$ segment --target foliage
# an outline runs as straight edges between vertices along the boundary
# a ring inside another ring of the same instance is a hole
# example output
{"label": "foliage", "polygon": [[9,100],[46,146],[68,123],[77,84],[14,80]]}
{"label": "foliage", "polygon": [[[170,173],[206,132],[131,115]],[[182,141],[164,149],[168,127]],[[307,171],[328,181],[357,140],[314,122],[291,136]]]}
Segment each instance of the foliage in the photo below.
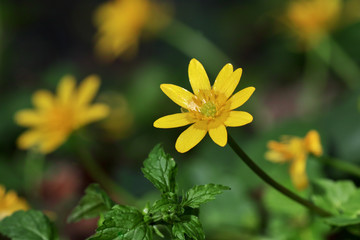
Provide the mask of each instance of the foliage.
{"label": "foliage", "polygon": [[340,181],[334,181],[326,179],[317,180],[314,185],[314,194],[312,198],[315,203],[316,204],[325,208],[332,212],[333,216],[325,219],[325,222],[330,225],[338,227],[344,227],[357,225],[359,228],[360,224],[360,189],[356,188],[355,184],[351,181],[346,180]]}
{"label": "foliage", "polygon": [[103,215],[103,221],[100,221],[95,235],[91,236],[88,240],[108,240],[112,239],[137,240],[152,240],[154,233],[160,236],[166,234],[159,231],[159,227],[164,227],[168,229],[174,239],[184,240],[187,239],[202,240],[206,238],[199,217],[199,209],[200,205],[215,199],[215,196],[231,188],[224,186],[215,184],[197,185],[187,191],[184,196],[179,196],[175,179],[177,171],[177,166],[173,158],[168,154],[166,154],[161,146],[157,145],[150,153],[148,158],[144,162],[143,172],[145,177],[161,192],[161,199],[154,202],[151,206],[147,206],[141,211],[133,207],[115,204],[110,199],[98,185],[91,185],[87,188],[86,193],[69,217],[68,221],[78,221],[82,219]]}
{"label": "foliage", "polygon": [[20,211],[16,212],[12,215],[4,219],[0,223],[0,233],[14,240],[25,240],[23,239],[32,240],[57,240],[58,238],[57,232],[55,230],[53,225],[47,217],[42,212],[33,210],[27,211]]}

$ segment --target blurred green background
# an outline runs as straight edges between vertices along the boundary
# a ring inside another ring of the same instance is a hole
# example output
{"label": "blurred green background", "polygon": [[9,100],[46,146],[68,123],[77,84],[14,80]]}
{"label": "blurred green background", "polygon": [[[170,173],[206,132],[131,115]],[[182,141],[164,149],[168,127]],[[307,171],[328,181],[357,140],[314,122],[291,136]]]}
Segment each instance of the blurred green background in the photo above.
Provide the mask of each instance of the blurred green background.
{"label": "blurred green background", "polygon": [[[353,239],[347,232],[333,232],[323,223],[309,214],[306,209],[288,200],[267,186],[242,163],[228,146],[222,148],[213,143],[208,136],[198,146],[184,155],[175,151],[175,141],[183,129],[155,129],[152,125],[157,118],[180,111],[179,107],[168,99],[160,90],[160,83],[170,83],[190,89],[187,73],[188,63],[193,56],[202,62],[212,82],[223,66],[230,61],[236,68],[243,67],[243,74],[237,90],[253,85],[256,89],[255,93],[241,109],[254,115],[254,122],[241,128],[228,128],[229,132],[250,156],[274,178],[295,191],[291,184],[287,165],[272,164],[264,159],[267,140],[278,140],[281,135],[293,135],[303,137],[309,129],[317,129],[320,133],[326,155],[360,164],[360,132],[359,89],[349,87],[339,75],[312,51],[301,51],[296,42],[280,19],[288,1],[273,0],[209,1],[172,0],[174,22],[150,38],[141,38],[137,54],[129,59],[119,58],[111,62],[102,62],[94,53],[94,46],[96,30],[93,24],[93,12],[103,1],[90,0],[68,1],[20,1],[1,0],[0,7],[0,184],[15,190],[29,201],[33,208],[50,212],[56,222],[64,239],[84,239],[95,231],[96,221],[85,221],[75,224],[66,224],[66,218],[81,196],[85,187],[94,181],[84,168],[73,150],[73,143],[80,138],[83,146],[115,181],[137,197],[140,202],[132,204],[141,206],[157,197],[155,189],[142,175],[140,168],[149,151],[159,142],[163,143],[165,150],[173,156],[179,165],[178,179],[181,188],[186,189],[196,184],[217,183],[230,186],[232,190],[224,193],[212,202],[203,207],[200,216],[209,240],[257,239],[270,240]],[[121,113],[114,121],[110,131],[103,127],[105,121],[92,124],[74,133],[67,143],[46,157],[43,180],[29,187],[25,176],[28,153],[17,148],[15,139],[25,130],[14,123],[14,113],[18,110],[31,107],[31,94],[38,89],[48,89],[54,91],[61,77],[66,74],[74,74],[79,82],[93,72],[101,77],[102,83],[97,100],[119,108]],[[360,67],[360,22],[355,21],[350,24],[339,27],[332,31],[331,37],[356,65]],[[309,159],[307,169],[310,180],[320,177],[335,179],[352,179],[359,185],[359,180]],[[224,53],[220,59],[200,42],[195,40],[200,38],[210,42]],[[300,194],[306,198],[312,192],[310,188]],[[121,201],[121,197],[113,194],[114,199]],[[184,48],[193,53],[184,55]]]}

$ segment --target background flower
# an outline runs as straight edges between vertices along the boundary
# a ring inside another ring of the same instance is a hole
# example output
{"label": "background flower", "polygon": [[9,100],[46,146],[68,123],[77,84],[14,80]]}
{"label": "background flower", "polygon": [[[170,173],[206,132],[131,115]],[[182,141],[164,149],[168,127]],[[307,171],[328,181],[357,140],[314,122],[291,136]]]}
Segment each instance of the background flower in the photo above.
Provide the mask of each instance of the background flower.
{"label": "background flower", "polygon": [[155,32],[165,26],[168,21],[168,15],[165,7],[151,0],[111,0],[103,4],[95,11],[95,24],[98,30],[96,37],[96,51],[98,55],[104,59],[111,60],[122,55],[132,56],[137,50],[139,40],[145,29],[151,30],[151,32]]}
{"label": "background flower", "polygon": [[34,148],[45,154],[49,153],[53,151],[66,141],[70,134],[81,127],[95,121],[105,118],[108,114],[108,106],[99,103],[91,105],[91,102],[95,96],[99,87],[100,81],[98,77],[94,75],[87,77],[80,85],[78,90],[75,89],[75,80],[73,76],[68,75],[61,79],[57,89],[57,95],[55,96],[50,92],[46,90],[40,90],[35,93],[32,98],[35,110],[30,109],[22,110],[16,113],[15,118],[16,122],[22,126],[32,128],[20,136],[17,141],[19,148],[24,149]]}
{"label": "background flower", "polygon": [[306,173],[306,165],[307,157],[308,153],[312,153],[316,156],[322,156],[322,148],[319,135],[317,131],[311,129],[304,138],[295,137],[291,136],[282,136],[281,142],[272,141],[268,142],[268,146],[269,150],[265,155],[266,159],[273,162],[278,163],[291,162],[290,171],[290,175],[293,183],[298,190],[304,190],[308,185],[308,179]]}
{"label": "background flower", "polygon": [[0,185],[0,221],[4,218],[11,215],[13,213],[20,210],[28,210],[29,206],[25,199],[18,197],[18,196],[16,192],[12,190],[6,191],[5,187],[2,185]]}

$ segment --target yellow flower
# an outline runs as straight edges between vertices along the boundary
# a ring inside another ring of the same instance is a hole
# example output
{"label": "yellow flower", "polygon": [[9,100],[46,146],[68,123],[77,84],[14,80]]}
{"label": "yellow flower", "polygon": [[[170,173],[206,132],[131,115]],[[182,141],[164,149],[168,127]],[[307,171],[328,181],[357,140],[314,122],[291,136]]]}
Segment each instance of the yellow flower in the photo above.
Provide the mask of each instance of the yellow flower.
{"label": "yellow flower", "polygon": [[11,215],[15,212],[21,210],[26,210],[30,209],[26,201],[22,198],[18,197],[17,193],[11,190],[6,193],[6,190],[4,186],[0,185],[0,220],[1,220],[6,217]]}
{"label": "yellow flower", "polygon": [[70,134],[75,130],[89,123],[102,119],[108,115],[108,107],[103,104],[90,104],[98,90],[100,84],[100,80],[97,76],[93,75],[88,76],[80,85],[77,91],[75,88],[76,82],[73,76],[67,75],[62,78],[57,88],[57,96],[46,90],[40,90],[34,93],[32,100],[36,109],[27,109],[18,111],[15,116],[15,120],[19,125],[32,128],[25,132],[18,138],[17,143],[20,149],[24,149],[35,148],[45,154],[52,152],[66,141]]}
{"label": "yellow flower", "polygon": [[194,94],[180,87],[170,84],[161,84],[161,88],[164,93],[184,110],[183,112],[163,117],[154,122],[154,127],[161,128],[173,128],[193,124],[178,137],[175,146],[178,152],[185,153],[200,142],[208,132],[213,141],[220,146],[225,146],[227,142],[227,132],[226,127],[235,127],[244,125],[252,122],[253,118],[249,113],[241,111],[232,111],[243,105],[250,97],[256,88],[248,87],[238,92],[231,97],[240,80],[242,73],[242,69],[240,68],[233,71],[233,67],[230,63],[224,66],[218,75],[212,88],[208,77],[202,64],[193,58],[190,62],[188,72],[190,83],[193,90]]}
{"label": "yellow flower", "polygon": [[310,130],[305,137],[306,138],[302,138],[291,136],[282,136],[281,142],[269,141],[268,144],[269,151],[265,153],[265,158],[270,161],[277,163],[291,162],[290,171],[290,175],[293,183],[298,190],[304,190],[308,185],[308,179],[306,173],[306,161],[308,153],[312,153],[316,156],[322,156],[322,148],[319,133],[314,130]]}
{"label": "yellow flower", "polygon": [[169,19],[166,7],[161,5],[152,3],[150,0],[111,0],[99,6],[96,11],[94,21],[98,31],[96,38],[97,41],[95,49],[98,55],[104,59],[111,60],[123,54],[133,54],[137,48],[140,36],[145,29],[155,32],[164,27],[168,23]]}
{"label": "yellow flower", "polygon": [[292,0],[289,4],[287,8],[285,16],[285,20],[288,25],[292,31],[296,34],[299,39],[307,44],[311,45],[315,44],[325,35],[332,30],[338,21],[342,10],[342,5],[341,0]]}

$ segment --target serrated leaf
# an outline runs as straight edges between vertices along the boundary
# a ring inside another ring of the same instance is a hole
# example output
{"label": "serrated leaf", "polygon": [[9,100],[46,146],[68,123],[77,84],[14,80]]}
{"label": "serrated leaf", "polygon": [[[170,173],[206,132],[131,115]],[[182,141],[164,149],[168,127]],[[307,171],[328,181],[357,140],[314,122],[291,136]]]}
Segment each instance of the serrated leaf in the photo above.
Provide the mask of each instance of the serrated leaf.
{"label": "serrated leaf", "polygon": [[195,240],[203,240],[205,239],[205,235],[201,224],[197,216],[191,215],[184,219],[180,222],[173,224],[172,231],[173,235],[177,238],[175,239],[184,240],[185,240],[189,238]]}
{"label": "serrated leaf", "polygon": [[175,221],[180,220],[179,216],[184,213],[184,210],[179,204],[170,202],[166,199],[163,199],[156,201],[153,205],[149,210],[149,214],[147,215],[151,216],[151,219],[156,222],[162,220],[166,222],[171,222]]}
{"label": "serrated leaf", "polygon": [[163,193],[171,192],[174,193],[176,192],[176,184],[175,180],[177,169],[176,163],[173,158],[169,155],[165,153],[161,145],[156,145],[150,153],[148,157],[144,162],[144,167],[141,169],[145,177],[154,184],[155,187]]}
{"label": "serrated leaf", "polygon": [[105,214],[104,221],[102,225],[96,229],[96,234],[87,240],[153,240],[153,229],[144,222],[142,213],[135,208],[134,207],[126,206],[115,205],[110,211]]}
{"label": "serrated leaf", "polygon": [[47,217],[42,212],[33,210],[27,211],[19,211],[4,219],[0,223],[0,233],[14,240],[54,240],[58,239],[57,233],[54,229],[53,225]]}
{"label": "serrated leaf", "polygon": [[205,203],[209,201],[214,200],[216,195],[220,194],[225,190],[230,190],[230,188],[229,187],[217,184],[208,184],[204,185],[199,185],[195,186],[189,190],[188,190],[183,199],[182,204],[183,206],[187,206],[193,208],[199,208],[201,204]]}
{"label": "serrated leaf", "polygon": [[104,190],[97,184],[91,184],[85,189],[85,194],[79,202],[68,218],[68,222],[75,222],[84,219],[94,218],[100,216],[100,214],[104,213],[110,210],[114,204],[113,202]]}
{"label": "serrated leaf", "polygon": [[314,194],[316,195],[320,195],[326,198],[330,201],[330,202],[335,208],[339,208],[343,203],[347,201],[352,194],[356,191],[356,187],[353,182],[349,181],[339,181],[335,182],[331,180],[324,179],[316,181],[313,185],[314,189]]}
{"label": "serrated leaf", "polygon": [[314,185],[314,195],[312,198],[316,205],[324,207],[332,212],[334,216],[324,219],[325,223],[335,226],[341,227],[353,225],[360,224],[360,189],[356,189],[355,185],[350,181],[339,181],[335,182],[330,180],[319,180]]}
{"label": "serrated leaf", "polygon": [[337,181],[337,182],[330,180],[326,179],[322,179],[314,182],[313,186],[314,190],[314,194],[312,198],[316,205],[323,207],[330,211],[334,214],[338,214],[343,212],[343,206],[356,191],[356,187],[353,182],[349,181]]}

